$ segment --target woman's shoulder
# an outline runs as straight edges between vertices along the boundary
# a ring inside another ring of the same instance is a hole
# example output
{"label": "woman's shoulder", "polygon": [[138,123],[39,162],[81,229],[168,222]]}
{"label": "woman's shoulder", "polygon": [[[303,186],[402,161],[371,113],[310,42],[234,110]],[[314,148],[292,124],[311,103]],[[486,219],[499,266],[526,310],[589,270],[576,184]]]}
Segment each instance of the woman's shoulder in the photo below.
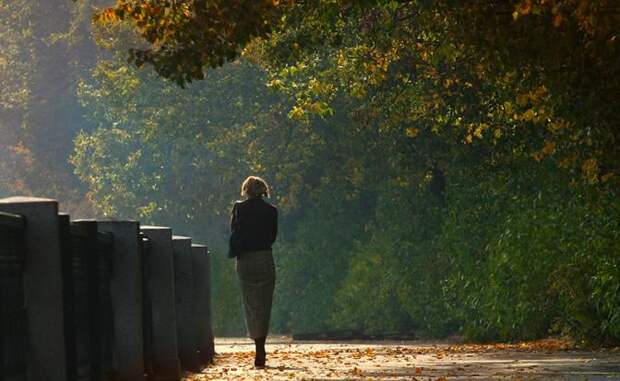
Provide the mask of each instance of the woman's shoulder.
{"label": "woman's shoulder", "polygon": [[273,211],[277,212],[277,207],[263,198],[258,199],[254,199],[238,200],[234,202],[233,208],[248,208],[255,209],[253,208],[263,209],[267,208]]}
{"label": "woman's shoulder", "polygon": [[238,200],[234,202],[233,208],[242,210],[243,209],[251,209],[255,207],[254,204],[255,204],[252,199],[245,199],[243,200]]}
{"label": "woman's shoulder", "polygon": [[232,210],[234,211],[241,208],[243,204],[244,201],[242,200],[235,200],[232,206]]}
{"label": "woman's shoulder", "polygon": [[276,212],[277,214],[277,207],[271,203],[266,200],[263,199],[264,204],[273,212]]}

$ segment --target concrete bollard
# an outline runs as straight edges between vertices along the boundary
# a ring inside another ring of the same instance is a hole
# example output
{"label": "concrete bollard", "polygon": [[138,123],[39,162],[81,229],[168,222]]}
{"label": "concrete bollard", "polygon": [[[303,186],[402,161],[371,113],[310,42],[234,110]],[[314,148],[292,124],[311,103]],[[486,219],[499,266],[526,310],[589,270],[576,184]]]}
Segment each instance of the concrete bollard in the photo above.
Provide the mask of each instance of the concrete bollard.
{"label": "concrete bollard", "polygon": [[73,309],[73,316],[66,314],[66,319],[71,320],[73,324],[73,328],[75,351],[75,366],[77,379],[87,379],[98,380],[102,372],[100,361],[100,344],[102,337],[99,327],[101,316],[99,308],[97,266],[97,222],[92,220],[72,221],[70,228],[69,247],[64,249],[69,251],[66,255],[71,255],[71,270],[70,274],[73,286],[67,299],[72,299]]}
{"label": "concrete bollard", "polygon": [[135,381],[144,379],[143,325],[142,294],[143,296],[142,273],[143,262],[140,248],[139,223],[135,221],[98,221],[98,228],[99,232],[108,232],[112,234],[113,238],[111,255],[113,264],[110,282],[110,295],[113,314],[113,359],[114,379],[125,381]]}
{"label": "concrete bollard", "polygon": [[214,356],[214,339],[212,330],[211,311],[210,262],[210,255],[207,246],[193,244],[192,249],[193,278],[194,288],[193,286],[194,307],[194,320],[197,345],[201,364],[211,364]]}
{"label": "concrete bollard", "polygon": [[68,214],[62,213],[58,215],[61,253],[62,261],[61,265],[63,276],[63,298],[64,304],[63,309],[64,323],[65,345],[67,364],[67,381],[74,381],[78,380],[77,335],[75,324],[75,303],[74,292],[75,288],[74,283],[74,265],[73,246],[71,237],[70,218]]}
{"label": "concrete bollard", "polygon": [[64,321],[63,279],[58,210],[57,200],[23,197],[0,198],[0,211],[25,216],[27,223],[24,235],[26,252],[24,278],[24,292],[26,303],[26,316],[28,336],[27,353],[27,380],[65,381],[68,377],[68,370]]}
{"label": "concrete bollard", "polygon": [[0,380],[23,379],[26,373],[25,355],[26,351],[25,344],[26,331],[24,311],[24,301],[23,278],[25,249],[24,244],[25,219],[17,215],[0,213]]}
{"label": "concrete bollard", "polygon": [[181,379],[181,372],[178,351],[176,328],[175,296],[172,239],[172,230],[166,227],[143,226],[140,231],[150,240],[150,251],[145,263],[149,277],[146,282],[151,301],[152,336],[151,341],[152,347],[150,351],[155,380],[175,381]]}
{"label": "concrete bollard", "polygon": [[[152,333],[152,312],[151,299],[147,282],[150,278],[149,267],[144,264],[142,268],[143,300],[143,336],[144,362],[145,374],[151,377],[154,373],[152,361],[153,356],[152,351],[153,346],[152,341],[153,334]],[[140,248],[143,261],[143,264],[148,263],[148,258],[150,255],[151,245],[150,240],[141,233],[140,234]]]}
{"label": "concrete bollard", "polygon": [[177,338],[179,349],[179,355],[183,368],[188,370],[195,371],[199,370],[199,362],[197,350],[196,339],[195,324],[193,324],[193,280],[191,238],[179,236],[173,236],[174,267],[175,281],[175,290],[177,325]]}
{"label": "concrete bollard", "polygon": [[97,268],[96,270],[98,283],[97,292],[98,308],[100,315],[98,329],[100,339],[99,344],[99,359],[102,378],[111,373],[114,367],[113,360],[114,328],[113,317],[113,309],[111,297],[111,279],[113,268],[112,252],[113,242],[113,235],[108,232],[103,232],[99,231],[97,234]]}
{"label": "concrete bollard", "polygon": [[99,231],[97,234],[97,270],[98,282],[97,295],[101,316],[99,322],[100,342],[99,359],[101,363],[102,377],[114,372],[114,316],[112,302],[112,272],[113,270],[112,251],[114,240],[112,233]]}
{"label": "concrete bollard", "polygon": [[70,231],[72,266],[72,277],[74,285],[72,294],[74,311],[73,320],[76,337],[75,342],[76,346],[77,374],[77,379],[101,380],[113,370],[112,360],[113,318],[111,303],[110,282],[112,266],[112,234],[98,231],[98,223],[94,220],[77,220],[71,222]]}

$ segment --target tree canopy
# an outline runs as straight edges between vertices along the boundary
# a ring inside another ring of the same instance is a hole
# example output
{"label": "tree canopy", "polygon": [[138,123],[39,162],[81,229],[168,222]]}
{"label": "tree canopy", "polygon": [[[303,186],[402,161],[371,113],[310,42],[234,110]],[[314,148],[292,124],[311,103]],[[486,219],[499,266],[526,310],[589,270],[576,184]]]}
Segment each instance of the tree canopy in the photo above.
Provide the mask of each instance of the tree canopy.
{"label": "tree canopy", "polygon": [[470,341],[517,340],[564,333],[588,343],[617,344],[620,340],[620,221],[618,128],[620,120],[618,32],[620,10],[615,0],[402,0],[215,1],[119,0],[97,11],[90,25],[90,8],[110,1],[58,1],[50,18],[42,10],[50,5],[36,0],[20,0],[0,5],[0,127],[0,193],[40,193],[70,201],[71,210],[88,210],[85,216],[132,218],[148,223],[165,224],[208,244],[213,255],[214,314],[216,334],[243,334],[243,323],[233,264],[225,259],[230,207],[239,194],[239,184],[249,173],[265,177],[273,187],[272,200],[281,211],[281,229],[275,251],[278,279],[272,329],[284,333],[357,328],[369,333],[414,331],[420,338],[460,334]]}
{"label": "tree canopy", "polygon": [[[248,2],[191,1],[178,4],[161,1],[123,1],[97,14],[97,20],[104,22],[128,19],[150,45],[143,50],[130,49],[131,59],[138,64],[151,63],[159,74],[183,84],[193,79],[203,79],[204,67],[212,67],[234,58],[244,49],[274,70],[272,85],[281,89],[289,88],[296,100],[290,115],[301,120],[307,112],[322,115],[331,113],[330,101],[342,91],[367,101],[366,113],[379,115],[383,123],[400,128],[405,136],[414,137],[424,128],[472,143],[487,145],[494,154],[502,151],[502,141],[508,141],[508,151],[532,156],[537,161],[553,155],[560,166],[579,168],[585,180],[591,182],[607,181],[619,171],[618,138],[617,93],[620,70],[617,30],[620,12],[613,1],[550,1],[515,0],[507,2],[485,1],[361,1]],[[251,37],[263,37],[262,44]],[[415,92],[421,97],[405,96]]]}
{"label": "tree canopy", "polygon": [[182,86],[190,81],[204,79],[204,68],[221,66],[225,62],[234,60],[241,50],[252,38],[266,35],[281,14],[282,7],[277,0],[250,0],[216,1],[195,0],[178,2],[166,0],[137,1],[133,0],[118,0],[114,7],[108,8],[96,14],[94,20],[100,23],[126,21],[130,23],[144,40],[146,46],[134,47],[129,50],[129,59],[139,67],[146,63],[151,64],[161,76],[172,79]]}
{"label": "tree canopy", "polygon": [[[176,225],[209,230],[208,239],[223,244],[227,231],[227,199],[247,172],[266,176],[274,185],[274,202],[284,211],[278,261],[279,281],[273,326],[282,333],[356,327],[370,332],[415,330],[433,336],[461,333],[469,340],[514,340],[564,332],[589,342],[614,342],[620,337],[618,237],[618,108],[619,70],[617,31],[620,16],[613,1],[562,0],[464,1],[313,0],[284,2],[154,1],[121,1],[97,14],[96,19],[116,43],[105,42],[117,53],[113,60],[101,62],[91,78],[82,83],[80,96],[99,129],[79,135],[72,161],[80,178],[89,185],[93,204],[105,214],[137,214],[146,219],[173,220]],[[229,333],[242,326],[229,285],[233,274],[224,262],[218,262],[218,329]],[[138,38],[126,38],[115,29],[119,25],[137,33]],[[122,57],[130,43],[129,57],[141,70],[126,65]],[[182,89],[157,75],[186,87]]]}

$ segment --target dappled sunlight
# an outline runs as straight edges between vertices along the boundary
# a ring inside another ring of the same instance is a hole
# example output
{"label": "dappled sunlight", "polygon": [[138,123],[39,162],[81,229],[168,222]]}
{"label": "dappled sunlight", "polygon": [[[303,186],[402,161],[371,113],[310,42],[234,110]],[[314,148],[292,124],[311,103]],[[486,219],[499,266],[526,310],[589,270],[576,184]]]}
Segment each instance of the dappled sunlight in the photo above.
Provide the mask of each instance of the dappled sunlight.
{"label": "dappled sunlight", "polygon": [[217,339],[215,364],[204,369],[200,373],[189,375],[184,380],[342,380],[451,380],[455,379],[466,380],[504,379],[511,380],[564,380],[569,377],[586,380],[620,378],[620,350],[590,352],[576,350],[570,342],[563,340],[547,340],[512,344],[486,345],[456,344],[418,341],[402,342],[298,342],[280,337],[268,342],[268,367],[264,370],[253,369],[252,363],[254,354],[249,341],[235,338]]}

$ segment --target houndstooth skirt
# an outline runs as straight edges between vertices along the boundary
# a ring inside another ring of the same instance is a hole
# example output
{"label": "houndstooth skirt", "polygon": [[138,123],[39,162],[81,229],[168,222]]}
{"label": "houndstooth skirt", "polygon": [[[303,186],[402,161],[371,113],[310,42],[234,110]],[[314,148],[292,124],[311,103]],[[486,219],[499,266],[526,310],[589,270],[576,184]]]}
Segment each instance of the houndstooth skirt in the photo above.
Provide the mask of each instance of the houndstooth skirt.
{"label": "houndstooth skirt", "polygon": [[271,250],[261,250],[263,251],[247,252],[237,257],[237,262],[236,269],[240,281],[245,313],[247,328],[250,338],[254,339],[267,336],[269,327],[275,282],[275,267]]}

